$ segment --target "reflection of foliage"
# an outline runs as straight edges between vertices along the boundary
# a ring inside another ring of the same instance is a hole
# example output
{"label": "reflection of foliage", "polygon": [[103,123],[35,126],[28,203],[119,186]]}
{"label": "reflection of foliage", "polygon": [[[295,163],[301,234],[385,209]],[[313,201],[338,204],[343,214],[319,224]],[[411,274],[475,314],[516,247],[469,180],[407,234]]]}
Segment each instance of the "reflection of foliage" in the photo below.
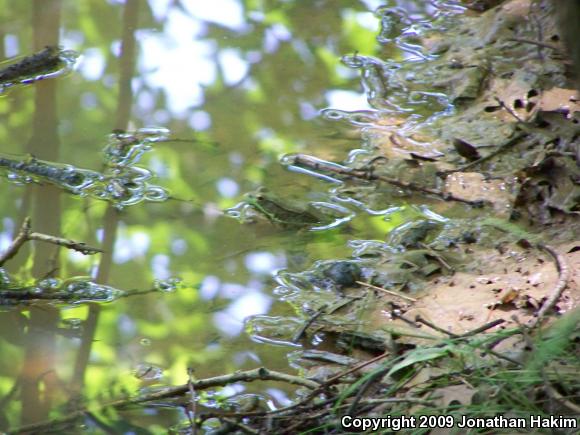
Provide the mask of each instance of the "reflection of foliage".
{"label": "reflection of foliage", "polygon": [[[354,6],[349,0],[340,2],[318,2],[310,9],[296,3],[269,2],[261,11],[246,4],[246,15],[263,13],[261,22],[251,22],[251,30],[240,36],[233,31],[216,24],[208,24],[205,39],[213,41],[222,48],[235,48],[243,59],[249,59],[252,52],[259,52],[258,60],[250,66],[252,80],[251,85],[244,85],[228,90],[224,84],[219,82],[206,90],[206,104],[203,108],[211,115],[216,136],[221,143],[235,145],[237,150],[252,155],[252,148],[240,147],[240,140],[250,141],[263,129],[273,130],[280,139],[295,143],[301,141],[311,128],[301,119],[301,105],[307,104],[320,109],[326,105],[321,89],[352,87],[352,83],[338,77],[335,72],[342,54],[358,50],[373,51],[374,45],[374,33],[342,18],[345,8]],[[261,49],[268,39],[275,38],[278,33],[277,49],[271,50]],[[353,41],[360,42],[363,34],[372,39],[367,47],[353,45]],[[222,129],[222,125],[231,125],[231,120],[239,119],[232,129]],[[239,105],[248,107],[248,111],[240,114]],[[366,9],[363,5],[357,5],[357,10],[362,11]],[[256,94],[261,95],[259,99],[254,98]]]}
{"label": "reflection of foliage", "polygon": [[[302,120],[301,108],[308,106],[313,111],[327,105],[321,89],[352,89],[355,74],[338,75],[335,71],[341,55],[358,50],[372,55],[375,35],[356,21],[356,13],[367,10],[361,1],[320,2],[311,7],[280,1],[266,2],[262,9],[249,0],[243,6],[251,31],[233,31],[213,23],[203,23],[206,31],[198,39],[216,46],[215,62],[220,75],[214,84],[204,89],[205,105],[190,110],[205,111],[213,121],[209,129],[193,137],[218,143],[214,149],[197,143],[156,143],[145,162],[162,180],[157,183],[170,188],[172,198],[167,203],[141,205],[119,215],[121,223],[115,253],[130,252],[116,256],[109,285],[124,289],[147,288],[159,272],[178,275],[191,285],[170,295],[150,294],[119,300],[101,307],[83,394],[89,399],[134,390],[143,385],[128,375],[132,366],[144,361],[164,368],[164,383],[181,383],[187,366],[199,366],[197,377],[220,374],[251,366],[267,352],[271,368],[286,368],[285,351],[255,349],[247,339],[230,340],[222,337],[216,327],[216,313],[234,305],[234,297],[221,293],[205,301],[194,287],[208,275],[218,277],[219,287],[234,284],[243,289],[262,286],[265,276],[246,269],[244,253],[267,249],[277,255],[293,236],[287,234],[263,238],[264,247],[255,247],[255,234],[263,229],[251,228],[242,232],[236,221],[220,219],[205,211],[233,205],[235,197],[221,193],[215,184],[226,175],[243,191],[249,179],[260,185],[275,171],[277,153],[290,151],[315,139],[320,132]],[[61,146],[53,160],[102,173],[102,155],[106,135],[113,129],[118,97],[118,47],[121,36],[123,4],[87,1],[68,4],[62,11],[62,44],[85,55],[77,72],[55,82]],[[43,109],[35,103],[35,87],[17,88],[0,101],[0,139],[4,152],[22,156],[29,140],[34,111]],[[54,312],[59,327],[45,331],[56,341],[45,340],[46,352],[56,363],[53,383],[66,385],[75,375],[71,373],[78,357],[78,344],[69,340],[87,327],[85,306]],[[162,124],[171,129],[175,137],[190,139],[193,135],[188,122],[189,113],[173,119],[167,110],[167,95],[136,76],[133,128]],[[62,234],[95,246],[100,242],[104,205],[96,201],[63,195]],[[29,323],[30,311],[26,308],[1,314],[0,321],[19,319],[18,327],[4,328],[0,351],[12,361],[27,360],[26,349],[40,339]],[[1,29],[0,34],[14,37],[21,53],[35,52],[30,34],[29,18],[38,2],[21,2],[2,9],[11,15]],[[235,48],[236,55],[249,62],[251,79],[236,86],[226,82],[224,72],[219,70],[219,50]],[[22,187],[2,183],[0,199],[7,234],[23,212],[19,204],[28,202]],[[95,260],[62,254],[62,264],[55,273],[62,277],[89,275]],[[318,258],[329,257],[332,249],[344,245],[344,238],[332,234],[318,238],[312,250]],[[0,366],[0,395],[5,398],[19,377],[18,364]],[[164,29],[165,23],[156,23],[146,3],[142,1],[137,33]],[[293,38],[280,40],[271,48],[265,49],[265,40],[283,25]],[[31,263],[29,256],[23,265],[7,264],[16,277],[30,279]],[[14,400],[6,407],[13,426],[21,412]],[[101,76],[86,74],[88,62],[103,63]],[[69,400],[68,392],[58,391],[54,404]],[[130,247],[140,243],[143,248],[132,252]],[[253,54],[259,53],[259,61],[251,62]],[[263,13],[262,22],[251,18]],[[282,185],[288,178],[275,177]],[[183,68],[196,68],[194,61]],[[31,310],[43,312],[45,305]],[[67,322],[75,328],[60,325]]]}

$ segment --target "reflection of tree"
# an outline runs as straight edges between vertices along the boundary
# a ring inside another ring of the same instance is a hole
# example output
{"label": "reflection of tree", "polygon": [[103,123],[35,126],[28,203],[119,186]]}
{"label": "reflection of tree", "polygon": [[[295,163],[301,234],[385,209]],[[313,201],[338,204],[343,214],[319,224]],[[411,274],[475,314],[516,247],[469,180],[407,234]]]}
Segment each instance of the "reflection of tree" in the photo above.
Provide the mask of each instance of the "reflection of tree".
{"label": "reflection of tree", "polygon": [[[160,161],[170,175],[160,181],[179,199],[197,198],[196,204],[173,201],[161,205],[133,207],[124,216],[119,239],[145,233],[151,244],[142,258],[112,267],[102,263],[99,279],[119,288],[129,289],[149,286],[152,278],[151,264],[156,255],[170,256],[170,270],[190,283],[198,283],[207,275],[217,275],[223,283],[250,284],[264,278],[253,276],[244,266],[244,255],[230,255],[257,249],[277,251],[281,239],[266,240],[267,246],[256,247],[254,240],[261,230],[241,228],[234,220],[218,219],[214,222],[197,211],[210,202],[215,209],[229,206],[235,199],[219,198],[214,182],[225,175],[241,185],[262,159],[273,163],[269,170],[281,172],[272,154],[264,159],[258,133],[267,129],[290,146],[320,134],[309,123],[302,120],[300,109],[305,102],[317,108],[325,106],[323,89],[355,87],[356,81],[338,77],[334,71],[341,55],[359,50],[370,55],[375,47],[353,44],[353,31],[369,31],[357,26],[345,27],[341,11],[345,8],[358,11],[367,10],[361,1],[325,1],[309,2],[266,1],[263,9],[264,20],[251,22],[251,30],[239,32],[208,22],[202,40],[214,43],[219,49],[233,49],[245,60],[258,52],[260,60],[250,65],[251,80],[230,87],[222,77],[205,89],[205,105],[195,109],[206,111],[213,119],[208,138],[219,143],[217,153],[194,144],[156,145],[153,156]],[[81,71],[59,79],[58,110],[52,82],[40,83],[38,88],[54,93],[42,103],[51,110],[37,111],[36,127],[46,126],[41,138],[30,142],[39,148],[28,149],[38,157],[100,170],[100,155],[107,134],[113,128],[124,128],[131,122],[137,126],[162,124],[172,129],[175,137],[188,138],[194,134],[183,118],[156,121],[156,114],[167,110],[164,91],[147,87],[131,69],[133,53],[117,57],[119,42],[152,27],[163,30],[164,23],[154,23],[146,2],[141,1],[139,13],[129,11],[138,0],[124,2],[68,2],[62,10],[63,44],[71,43],[79,52],[99,52],[105,62],[103,76],[96,80],[83,80]],[[136,386],[126,379],[115,379],[130,356],[150,354],[130,347],[135,336],[149,334],[159,341],[149,353],[173,372],[187,364],[200,365],[198,376],[216,375],[240,368],[224,353],[269,353],[270,367],[286,368],[285,352],[250,348],[246,340],[209,347],[210,342],[219,337],[212,323],[214,313],[234,301],[225,297],[205,302],[194,289],[163,296],[149,295],[108,305],[104,314],[92,308],[84,326],[82,350],[68,342],[59,344],[66,352],[67,363],[76,358],[71,392],[83,391],[90,399],[103,391],[102,381],[125,383],[129,390]],[[20,145],[28,140],[34,107],[31,101],[37,85],[11,93],[0,101],[2,151],[21,153]],[[67,236],[95,244],[95,228],[101,227],[104,205],[63,195],[62,224]],[[22,17],[47,11],[54,0],[16,3],[4,11]],[[264,50],[264,42],[276,24],[283,24],[292,35],[291,40],[280,40],[275,50]],[[36,351],[55,344],[53,329],[60,313],[47,309],[48,322],[38,329],[46,334]],[[6,24],[1,31],[19,36],[21,53],[34,51],[28,40],[29,26],[14,27]],[[6,217],[13,216],[22,191],[12,190],[0,199]],[[112,218],[104,231],[106,251],[112,255],[117,223]],[[88,273],[89,267],[64,260],[62,274]],[[47,371],[42,380],[56,381],[50,360],[31,374],[41,380],[40,368]],[[172,254],[172,243],[176,238],[186,242],[187,252],[183,255]],[[48,196],[32,201],[43,211],[54,207],[56,200],[48,204]],[[31,399],[41,397],[37,382],[29,392],[29,409],[37,405]],[[238,167],[226,158],[233,151],[246,158]],[[151,105],[132,110],[144,95],[151,97]],[[89,356],[98,353],[103,366],[89,365]],[[88,369],[101,376],[98,381],[83,380]],[[127,322],[136,332],[124,335],[120,322]],[[62,115],[59,133],[62,143],[58,154],[57,113]],[[59,20],[43,19],[43,25],[58,26]],[[59,220],[53,222],[55,230],[43,229],[47,233],[58,234]],[[38,43],[41,48],[52,40],[43,36]],[[50,221],[35,215],[33,224]],[[125,12],[134,22],[123,24]],[[47,252],[37,258],[48,259],[55,257]],[[248,17],[251,1],[243,2]],[[85,318],[87,312],[80,309],[76,316]],[[139,38],[134,53],[140,55]],[[195,68],[195,64],[184,63],[184,68]],[[131,82],[137,84],[132,95]]]}
{"label": "reflection of tree", "polygon": [[[127,0],[124,7],[122,27],[121,51],[119,61],[120,66],[118,98],[114,129],[119,130],[126,130],[129,124],[133,100],[133,91],[131,85],[135,70],[136,48],[135,32],[137,28],[137,24],[140,0]],[[80,395],[84,385],[85,377],[100,316],[100,305],[91,302],[85,323],[82,337],[82,344],[76,359],[72,383],[73,392]],[[96,278],[96,283],[105,283],[109,282],[112,263],[113,253],[117,237],[118,225],[120,217],[119,212],[110,202],[103,217],[103,237],[102,248],[104,252],[100,261]]]}
{"label": "reflection of tree", "polygon": [[[52,407],[57,383],[55,364],[56,329],[60,317],[58,309],[48,306],[31,307],[21,381],[22,395],[22,410],[21,419],[24,424],[46,419]],[[57,130],[58,120],[56,104],[57,82],[52,79],[37,84],[35,88],[35,99],[32,134],[28,147],[30,153],[42,159],[57,161],[59,157],[60,142]],[[32,214],[36,229],[42,233],[59,235],[61,230],[61,193],[56,187],[46,186],[30,186],[32,193]],[[32,27],[34,31],[34,50],[38,51],[46,45],[58,45],[61,9],[61,2],[57,0],[36,0],[33,5]],[[37,244],[34,254],[32,270],[33,276],[37,279],[52,275],[58,267],[58,248],[47,244]]]}
{"label": "reflection of tree", "polygon": [[[255,154],[255,144],[252,140],[260,129],[267,128],[291,142],[300,140],[312,127],[301,118],[301,104],[306,103],[318,108],[324,107],[326,102],[320,90],[335,87],[346,87],[347,82],[337,79],[334,70],[342,54],[368,48],[352,46],[350,34],[344,31],[344,22],[341,16],[342,9],[348,7],[361,11],[367,11],[366,6],[348,1],[333,2],[327,1],[315,2],[307,8],[299,3],[269,1],[260,12],[264,14],[264,22],[251,22],[251,29],[241,35],[220,25],[209,23],[203,40],[215,43],[220,49],[235,48],[242,58],[248,59],[251,52],[260,52],[260,60],[251,65],[252,84],[248,89],[241,85],[235,89],[227,89],[223,83],[217,83],[205,91],[206,100],[203,109],[210,113],[213,121],[212,132],[221,144],[250,156]],[[275,25],[283,25],[291,34],[291,39],[278,41],[278,48],[270,52],[263,49],[266,39],[271,36]],[[335,59],[333,66],[329,66],[325,50],[330,50]],[[245,1],[246,15],[256,11],[250,11]],[[233,124],[233,128],[223,128]],[[257,92],[261,97],[255,98]]]}

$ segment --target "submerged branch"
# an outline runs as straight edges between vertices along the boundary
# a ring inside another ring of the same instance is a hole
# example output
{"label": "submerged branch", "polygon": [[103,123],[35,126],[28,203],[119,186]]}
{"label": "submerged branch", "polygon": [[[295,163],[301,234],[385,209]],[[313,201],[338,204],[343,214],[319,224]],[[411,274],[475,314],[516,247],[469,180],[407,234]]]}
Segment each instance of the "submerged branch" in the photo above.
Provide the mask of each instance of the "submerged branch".
{"label": "submerged branch", "polygon": [[24,288],[20,289],[0,290],[0,300],[5,299],[21,301],[41,300],[56,301],[69,301],[74,299],[78,299],[78,296],[72,293],[62,292],[50,292],[44,293],[34,290]]}
{"label": "submerged branch", "polygon": [[[315,391],[320,387],[319,383],[304,378],[266,369],[263,366],[255,369],[237,372],[231,374],[198,380],[190,380],[185,384],[180,386],[169,388],[132,398],[121,399],[106,403],[98,407],[98,409],[115,408],[120,409],[132,405],[180,396],[191,391],[192,388],[196,391],[207,389],[213,387],[225,386],[233,383],[242,382],[248,382],[264,380],[279,381],[301,386],[308,388]],[[59,424],[63,424],[84,416],[89,412],[88,408],[83,408],[57,419],[37,423],[21,427],[9,432],[14,434],[41,430],[42,428],[54,427]],[[93,413],[97,407],[91,407]]]}
{"label": "submerged branch", "polygon": [[345,177],[350,177],[364,180],[375,181],[381,181],[400,188],[435,196],[446,201],[454,201],[464,203],[476,207],[480,207],[484,205],[484,201],[478,200],[468,200],[440,190],[422,186],[414,183],[400,180],[393,178],[375,174],[371,170],[355,169],[333,163],[323,161],[304,154],[296,154],[291,156],[292,164],[310,169],[316,171],[320,170],[336,174]]}
{"label": "submerged branch", "polygon": [[327,305],[323,305],[323,306],[319,308],[316,312],[305,321],[303,325],[295,334],[292,339],[292,343],[297,343],[305,334],[307,329],[313,324],[315,320],[326,312]]}
{"label": "submerged branch", "polygon": [[[313,389],[317,388],[321,385],[316,382],[299,377],[290,375],[261,367],[252,370],[242,371],[231,374],[198,380],[191,381],[191,385],[196,391],[206,389],[213,387],[222,386],[238,382],[250,382],[258,380],[265,380],[280,381]],[[107,406],[120,407],[178,396],[188,392],[190,388],[190,384],[188,383],[183,385],[166,389],[156,392],[130,399],[126,399],[108,404]]]}
{"label": "submerged branch", "polygon": [[24,78],[32,77],[36,75],[46,74],[57,69],[63,62],[60,56],[62,50],[58,47],[48,46],[37,53],[27,56],[15,63],[1,70],[0,71],[0,84],[10,83],[21,80]]}

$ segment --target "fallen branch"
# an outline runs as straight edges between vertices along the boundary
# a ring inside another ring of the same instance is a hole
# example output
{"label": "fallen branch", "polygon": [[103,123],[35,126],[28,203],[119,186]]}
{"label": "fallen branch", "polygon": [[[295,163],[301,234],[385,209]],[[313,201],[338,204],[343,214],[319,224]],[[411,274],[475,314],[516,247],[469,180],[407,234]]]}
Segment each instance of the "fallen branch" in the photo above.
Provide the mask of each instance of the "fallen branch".
{"label": "fallen branch", "polygon": [[505,40],[510,41],[519,42],[534,45],[545,48],[548,48],[555,51],[559,53],[563,53],[562,49],[559,47],[552,44],[525,38],[521,38],[513,37]]}
{"label": "fallen branch", "polygon": [[89,246],[82,242],[77,242],[73,240],[49,235],[41,233],[33,232],[28,235],[28,240],[32,240],[41,241],[53,244],[64,247],[80,252],[85,255],[90,255],[104,252],[100,249]]}
{"label": "fallen branch", "polygon": [[391,370],[391,366],[385,366],[376,371],[370,375],[366,381],[357,389],[357,393],[348,407],[344,415],[357,415],[356,409],[359,403],[363,398],[366,393],[371,387],[374,384],[380,380]]}
{"label": "fallen branch", "polygon": [[[255,369],[237,372],[231,374],[198,380],[190,380],[186,384],[161,390],[140,396],[112,401],[99,406],[98,409],[114,408],[119,409],[132,405],[184,395],[194,389],[194,391],[198,391],[214,387],[223,386],[239,382],[248,382],[264,380],[280,381],[305,387],[315,391],[322,385],[318,383],[304,378],[270,370],[262,367]],[[7,433],[23,433],[37,431],[49,427],[53,428],[57,425],[66,423],[82,417],[90,411],[87,408],[83,408],[57,419],[26,425]],[[94,412],[97,408],[91,406],[91,411]],[[254,413],[248,413],[249,416]]]}
{"label": "fallen branch", "polygon": [[5,262],[14,257],[18,252],[24,243],[31,240],[50,243],[80,252],[86,255],[90,255],[103,252],[101,249],[91,247],[81,242],[76,242],[73,240],[35,232],[31,232],[31,221],[30,217],[26,217],[24,220],[20,230],[16,237],[6,251],[0,258],[0,266],[3,266]]}
{"label": "fallen branch", "polygon": [[222,416],[221,420],[239,429],[243,432],[250,435],[260,435],[260,432],[252,429],[252,428],[234,419],[223,417]]}
{"label": "fallen branch", "polygon": [[[191,381],[191,386],[197,391],[219,386],[223,386],[238,382],[250,382],[260,380],[265,380],[280,381],[313,389],[319,388],[320,384],[302,377],[294,376],[260,367],[255,369],[237,372],[231,374],[198,380]],[[184,394],[190,391],[190,383],[187,384],[158,391],[131,399],[114,402],[107,406],[119,407],[162,399]]]}
{"label": "fallen branch", "polygon": [[398,292],[386,289],[373,285],[372,284],[360,281],[356,281],[357,284],[376,290],[381,291],[393,296],[398,297],[411,302],[417,302],[418,300],[414,298],[404,295]]}
{"label": "fallen branch", "polygon": [[28,239],[30,233],[31,227],[31,221],[30,217],[26,217],[24,220],[20,230],[16,237],[12,242],[4,254],[0,258],[0,266],[3,266],[6,261],[14,257],[18,252],[21,247]]}
{"label": "fallen branch", "polygon": [[544,370],[540,369],[544,382],[544,389],[548,396],[549,396],[554,400],[558,402],[561,406],[565,407],[572,412],[580,415],[580,406],[574,403],[567,399],[559,393],[555,387],[550,383],[546,375]]}
{"label": "fallen branch", "polygon": [[5,299],[23,301],[39,300],[62,301],[68,301],[79,297],[73,293],[63,292],[53,292],[41,293],[36,289],[32,290],[23,288],[23,289],[0,290],[0,300]]}
{"label": "fallen branch", "polygon": [[402,181],[397,179],[375,174],[370,170],[355,169],[334,163],[328,162],[303,154],[295,154],[286,158],[286,161],[294,165],[305,167],[312,170],[328,172],[348,177],[371,181],[381,181],[400,188],[435,196],[446,201],[454,201],[464,203],[474,207],[480,207],[484,205],[484,201],[480,200],[475,201],[465,199],[443,191],[422,186],[409,182]]}
{"label": "fallen branch", "polygon": [[[33,287],[26,287],[12,288],[4,290],[0,289],[0,306],[4,301],[2,300],[11,300],[20,302],[27,301],[43,300],[57,302],[77,301],[82,294],[66,291],[58,291],[48,290],[44,293],[42,288],[31,286]],[[125,298],[147,294],[163,292],[157,288],[150,288],[152,289],[134,290],[125,291],[121,290],[117,291],[121,294],[115,295],[115,299]],[[99,298],[92,298],[93,301],[98,302]]]}
{"label": "fallen branch", "polygon": [[414,320],[419,323],[423,324],[434,330],[442,333],[454,339],[460,338],[460,336],[444,329],[421,317],[421,316],[417,315]]}
{"label": "fallen branch", "polygon": [[36,76],[44,76],[54,71],[58,70],[60,66],[64,63],[61,57],[62,51],[59,47],[53,46],[46,46],[43,50],[23,58],[17,62],[7,67],[0,70],[0,84],[10,86],[27,78],[33,78]]}
{"label": "fallen branch", "polygon": [[[474,335],[496,325],[503,322],[498,320],[490,322],[474,330],[462,335],[458,335],[439,327],[428,321],[424,319],[417,315],[416,321],[425,325],[439,332],[443,333],[447,335],[452,339],[457,340],[468,338]],[[497,352],[490,348],[485,351],[498,358],[505,360],[513,364],[522,366],[520,362],[514,359]]]}
{"label": "fallen branch", "polygon": [[320,386],[315,390],[310,393],[309,397],[312,397],[323,388],[326,388],[331,385],[335,383],[343,377],[353,373],[360,370],[365,367],[382,359],[383,359],[392,353],[388,351],[369,360],[363,362],[349,369],[334,376],[329,379],[321,386]]}
{"label": "fallen branch", "polygon": [[536,327],[544,318],[548,311],[552,310],[559,299],[562,293],[567,286],[570,276],[570,270],[565,257],[549,245],[539,244],[537,247],[549,253],[553,257],[556,262],[559,273],[559,278],[548,299],[544,303],[538,312],[535,318],[529,321],[527,326],[530,328]]}
{"label": "fallen branch", "polygon": [[472,336],[480,333],[499,325],[503,323],[505,323],[505,319],[496,319],[470,331],[459,336],[459,338],[464,338]]}
{"label": "fallen branch", "polygon": [[521,139],[527,135],[527,133],[521,133],[516,135],[507,142],[502,145],[497,149],[489,154],[465,165],[461,166],[457,168],[438,172],[438,175],[442,177],[452,173],[459,172],[464,172],[477,166],[487,161],[492,159],[498,155],[504,152],[518,143]]}
{"label": "fallen branch", "polygon": [[295,334],[292,339],[292,343],[297,343],[304,335],[306,331],[314,322],[317,318],[324,314],[327,307],[327,305],[324,305],[318,309],[312,316],[306,320],[301,328]]}

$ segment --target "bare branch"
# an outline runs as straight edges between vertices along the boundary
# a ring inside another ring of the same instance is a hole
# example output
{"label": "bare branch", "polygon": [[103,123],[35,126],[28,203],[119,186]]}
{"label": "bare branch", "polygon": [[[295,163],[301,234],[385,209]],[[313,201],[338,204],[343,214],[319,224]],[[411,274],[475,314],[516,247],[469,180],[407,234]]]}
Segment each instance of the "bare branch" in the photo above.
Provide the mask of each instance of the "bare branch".
{"label": "bare branch", "polygon": [[538,312],[535,318],[530,321],[527,326],[533,328],[540,324],[545,316],[555,305],[559,299],[562,293],[567,286],[570,276],[570,270],[565,257],[549,245],[539,244],[538,247],[547,252],[553,257],[556,262],[559,273],[559,278],[548,299],[544,303]]}
{"label": "bare branch", "polygon": [[23,222],[20,231],[7,250],[0,258],[0,266],[3,266],[6,261],[14,257],[18,252],[21,247],[28,239],[30,233],[31,225],[31,221],[30,217],[26,217]]}
{"label": "bare branch", "polygon": [[3,266],[6,261],[14,257],[24,243],[30,240],[42,241],[78,251],[86,255],[104,252],[100,249],[89,246],[84,243],[55,236],[35,232],[31,232],[31,221],[30,217],[26,217],[18,234],[5,253],[0,256],[0,266]]}

